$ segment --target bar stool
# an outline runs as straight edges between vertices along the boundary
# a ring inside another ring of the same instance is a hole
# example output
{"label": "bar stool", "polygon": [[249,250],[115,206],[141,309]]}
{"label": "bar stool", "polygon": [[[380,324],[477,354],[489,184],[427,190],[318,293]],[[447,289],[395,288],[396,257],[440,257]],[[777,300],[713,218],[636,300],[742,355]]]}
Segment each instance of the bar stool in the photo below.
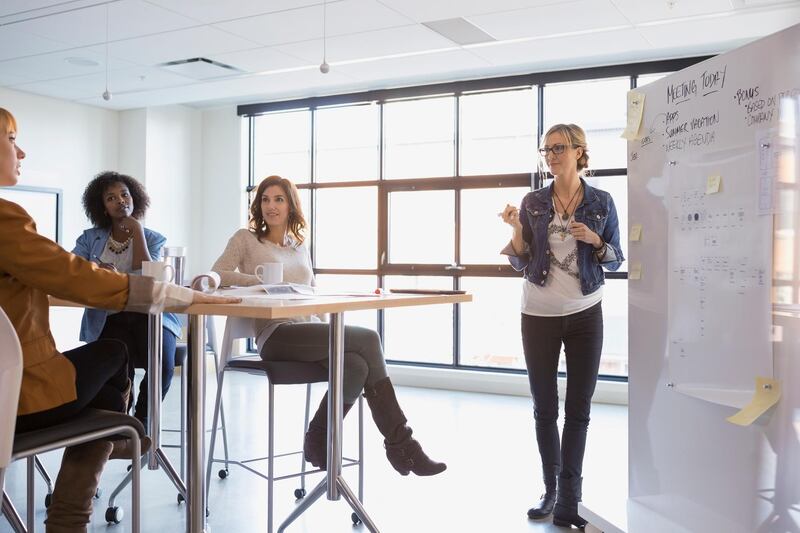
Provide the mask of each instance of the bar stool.
{"label": "bar stool", "polygon": [[[135,418],[121,413],[92,409],[87,409],[83,413],[60,424],[37,430],[15,434],[16,416],[0,416],[0,489],[2,493],[2,511],[16,532],[34,531],[35,526],[34,459],[37,454],[113,436],[125,436],[133,442],[132,477],[132,533],[140,533],[140,488],[139,479],[141,438],[145,434],[143,425]],[[22,371],[22,353],[16,332],[4,312],[0,309],[0,394],[0,413],[16,413],[21,385]],[[23,524],[20,517],[3,488],[6,469],[12,461],[27,458],[27,529]]]}
{"label": "bar stool", "polygon": [[[300,477],[301,486],[293,492],[298,501],[306,495],[305,482],[305,475],[323,471],[319,469],[307,471],[302,451],[275,454],[274,439],[275,385],[285,385],[306,384],[306,395],[305,418],[303,428],[304,433],[309,424],[311,387],[313,383],[328,383],[328,370],[317,363],[288,361],[265,361],[258,357],[232,357],[233,344],[236,339],[255,337],[257,333],[256,320],[247,318],[228,317],[221,350],[222,368],[218,375],[218,384],[212,428],[216,428],[221,407],[224,378],[226,372],[242,372],[266,377],[268,382],[268,456],[238,460],[230,459],[226,450],[225,459],[216,459],[214,455],[216,436],[216,431],[212,430],[206,478],[206,486],[208,491],[213,463],[224,463],[224,468],[217,473],[222,480],[228,477],[230,464],[237,465],[268,481],[267,500],[267,533],[273,533],[273,487],[275,481]],[[359,472],[359,500],[363,502],[363,398],[359,395],[358,404],[358,459],[343,458],[343,467],[358,466]],[[274,458],[300,454],[301,463],[299,472],[276,477],[274,471]],[[249,463],[267,460],[267,474],[249,466]],[[360,524],[360,520],[355,512],[351,516],[354,525]]]}

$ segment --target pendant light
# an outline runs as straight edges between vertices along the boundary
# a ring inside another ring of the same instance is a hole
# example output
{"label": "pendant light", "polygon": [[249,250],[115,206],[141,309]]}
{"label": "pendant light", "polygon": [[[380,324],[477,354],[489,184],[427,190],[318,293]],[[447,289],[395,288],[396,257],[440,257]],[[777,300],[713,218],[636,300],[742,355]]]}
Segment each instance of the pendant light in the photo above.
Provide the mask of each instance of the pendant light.
{"label": "pendant light", "polygon": [[107,2],[106,6],[106,28],[105,51],[105,90],[102,94],[102,98],[106,101],[110,101],[113,96],[108,87],[109,71],[109,52],[108,54],[109,46],[109,5]]}
{"label": "pendant light", "polygon": [[327,34],[326,29],[327,7],[327,0],[323,0],[323,62],[320,64],[319,69],[321,73],[326,74],[330,71],[330,66],[326,60],[326,38]]}

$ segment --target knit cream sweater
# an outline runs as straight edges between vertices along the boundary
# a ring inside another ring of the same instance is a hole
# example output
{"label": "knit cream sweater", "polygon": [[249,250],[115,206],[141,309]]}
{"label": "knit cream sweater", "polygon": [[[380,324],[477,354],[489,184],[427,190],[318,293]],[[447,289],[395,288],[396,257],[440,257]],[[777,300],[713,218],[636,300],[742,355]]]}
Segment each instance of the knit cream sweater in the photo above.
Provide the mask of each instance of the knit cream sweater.
{"label": "knit cream sweater", "polygon": [[[220,275],[222,285],[252,286],[261,283],[254,274],[256,267],[260,264],[270,262],[283,264],[283,281],[306,285],[315,285],[310,255],[305,244],[298,244],[290,240],[286,246],[280,246],[266,240],[261,243],[254,233],[247,229],[240,229],[230,238],[224,251],[211,268]],[[266,340],[281,323],[320,322],[320,318],[313,316],[259,321],[257,339],[257,344],[260,350]]]}

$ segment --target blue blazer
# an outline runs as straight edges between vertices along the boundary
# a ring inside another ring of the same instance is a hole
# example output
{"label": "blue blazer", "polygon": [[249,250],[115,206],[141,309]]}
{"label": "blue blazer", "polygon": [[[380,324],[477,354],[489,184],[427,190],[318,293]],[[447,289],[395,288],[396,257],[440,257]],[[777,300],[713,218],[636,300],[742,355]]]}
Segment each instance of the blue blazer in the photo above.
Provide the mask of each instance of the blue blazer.
{"label": "blue blazer", "polygon": [[[72,253],[91,261],[94,256],[101,256],[106,245],[111,232],[110,228],[91,228],[84,231],[77,241]],[[98,339],[104,327],[108,313],[104,310],[87,308],[84,312],[81,325],[80,340],[86,342],[92,342]],[[146,243],[149,252],[153,260],[159,260],[161,256],[161,251],[166,241],[165,237],[154,231],[144,228]],[[172,313],[163,313],[162,325],[179,338],[181,334],[181,325],[176,315]],[[139,270],[132,273],[140,273]]]}

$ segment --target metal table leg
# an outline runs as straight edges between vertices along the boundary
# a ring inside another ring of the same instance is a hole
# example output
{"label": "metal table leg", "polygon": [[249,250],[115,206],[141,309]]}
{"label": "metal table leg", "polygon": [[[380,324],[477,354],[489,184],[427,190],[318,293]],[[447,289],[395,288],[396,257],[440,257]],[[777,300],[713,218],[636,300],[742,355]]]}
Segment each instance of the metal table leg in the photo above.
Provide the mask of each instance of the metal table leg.
{"label": "metal table leg", "polygon": [[205,317],[201,315],[189,315],[189,353],[190,359],[188,367],[188,398],[187,437],[188,455],[187,482],[188,491],[187,498],[187,532],[192,533],[203,533],[207,532],[206,513],[206,495],[204,470],[205,404],[204,323]]}
{"label": "metal table leg", "polygon": [[327,477],[315,487],[302,503],[285,519],[278,529],[280,533],[307,509],[325,492],[329,500],[338,500],[342,495],[371,533],[378,533],[378,528],[367,514],[364,507],[346,483],[342,475],[342,447],[343,401],[342,389],[343,379],[344,329],[343,312],[331,313],[330,320],[329,349],[329,379]]}

